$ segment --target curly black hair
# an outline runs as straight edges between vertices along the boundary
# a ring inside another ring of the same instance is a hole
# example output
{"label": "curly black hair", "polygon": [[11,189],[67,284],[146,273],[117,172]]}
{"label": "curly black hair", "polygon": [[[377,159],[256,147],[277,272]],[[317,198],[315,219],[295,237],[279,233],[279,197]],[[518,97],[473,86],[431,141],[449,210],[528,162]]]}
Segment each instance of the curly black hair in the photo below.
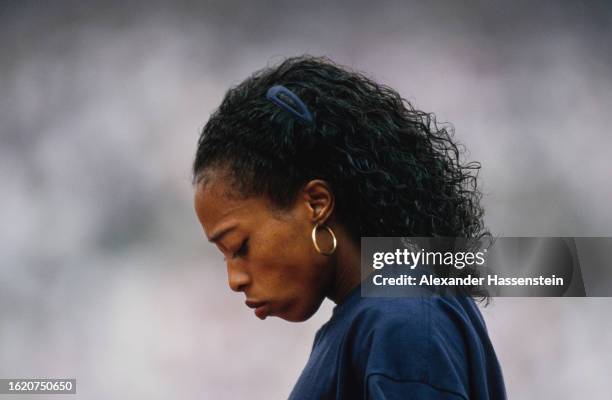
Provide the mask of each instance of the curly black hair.
{"label": "curly black hair", "polygon": [[[194,184],[205,178],[205,172],[211,167],[223,166],[228,169],[235,188],[243,197],[265,195],[280,209],[292,204],[300,188],[311,179],[322,179],[330,184],[336,199],[336,216],[347,228],[354,240],[369,236],[425,236],[458,237],[478,239],[490,235],[483,225],[483,209],[480,205],[481,193],[476,186],[480,164],[476,162],[464,163],[459,159],[465,150],[453,138],[453,127],[437,125],[434,114],[417,110],[390,87],[375,82],[364,75],[340,66],[325,57],[300,56],[286,59],[277,65],[260,70],[227,92],[220,106],[211,116],[201,133],[193,166]],[[313,117],[312,122],[302,120],[266,98],[268,88],[280,84],[294,92],[306,105]],[[472,294],[482,297],[482,292],[472,290]]]}

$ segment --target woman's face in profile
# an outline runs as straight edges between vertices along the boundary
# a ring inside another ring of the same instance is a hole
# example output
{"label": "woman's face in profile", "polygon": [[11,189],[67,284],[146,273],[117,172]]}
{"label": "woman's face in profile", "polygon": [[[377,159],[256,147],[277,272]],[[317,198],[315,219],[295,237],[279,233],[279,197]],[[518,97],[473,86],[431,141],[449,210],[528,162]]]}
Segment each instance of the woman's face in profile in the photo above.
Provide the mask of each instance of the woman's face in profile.
{"label": "woman's face in profile", "polygon": [[245,293],[247,307],[254,308],[256,316],[263,319],[271,315],[295,322],[308,319],[319,307],[333,275],[328,259],[315,251],[311,238],[313,209],[305,198],[300,197],[289,210],[275,210],[267,198],[255,197],[243,199],[227,195],[233,189],[219,178],[196,186],[194,204],[196,213],[208,239],[215,244],[224,255],[227,269],[229,285],[232,290]]}

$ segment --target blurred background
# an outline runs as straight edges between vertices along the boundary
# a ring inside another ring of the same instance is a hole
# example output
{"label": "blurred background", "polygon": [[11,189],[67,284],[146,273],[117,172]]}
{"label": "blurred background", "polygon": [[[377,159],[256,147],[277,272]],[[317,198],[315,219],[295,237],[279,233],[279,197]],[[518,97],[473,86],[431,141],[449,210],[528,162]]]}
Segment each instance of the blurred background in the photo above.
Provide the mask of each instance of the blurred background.
{"label": "blurred background", "polygon": [[[244,297],[229,290],[221,254],[207,242],[193,212],[190,168],[199,131],[228,88],[259,68],[299,54],[325,55],[393,87],[416,106],[454,125],[457,139],[469,149],[469,159],[482,162],[481,180],[488,227],[497,235],[611,236],[612,171],[609,113],[612,108],[612,4],[604,2],[540,1],[427,2],[389,1],[314,2],[244,1],[155,2],[7,1],[0,2],[0,202],[0,378],[37,377],[76,377],[78,394],[66,399],[193,399],[285,399],[306,362],[316,329],[329,318],[333,304],[327,301],[311,320],[297,325],[273,318],[261,322],[243,305]],[[607,398],[612,367],[612,300],[604,298],[499,298],[483,310],[512,399]]]}

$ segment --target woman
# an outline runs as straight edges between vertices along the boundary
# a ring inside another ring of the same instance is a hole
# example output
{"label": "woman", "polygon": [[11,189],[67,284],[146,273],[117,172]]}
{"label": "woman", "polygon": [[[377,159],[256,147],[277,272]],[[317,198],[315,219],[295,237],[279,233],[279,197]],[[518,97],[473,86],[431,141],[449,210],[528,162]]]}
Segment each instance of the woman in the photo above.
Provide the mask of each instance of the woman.
{"label": "woman", "polygon": [[273,315],[297,323],[313,316],[326,296],[336,303],[332,317],[317,333],[308,362],[289,399],[505,399],[502,375],[483,320],[471,296],[483,296],[476,287],[464,296],[427,296],[408,298],[362,298],[360,291],[360,238],[366,236],[441,236],[476,238],[489,234],[484,230],[475,175],[478,164],[460,165],[459,152],[448,131],[437,126],[432,115],[414,109],[393,90],[325,59],[306,56],[284,60],[280,65],[263,69],[229,90],[217,111],[211,116],[201,134],[193,167],[196,212],[207,236],[225,256],[230,289],[245,294],[247,304],[261,320]]}

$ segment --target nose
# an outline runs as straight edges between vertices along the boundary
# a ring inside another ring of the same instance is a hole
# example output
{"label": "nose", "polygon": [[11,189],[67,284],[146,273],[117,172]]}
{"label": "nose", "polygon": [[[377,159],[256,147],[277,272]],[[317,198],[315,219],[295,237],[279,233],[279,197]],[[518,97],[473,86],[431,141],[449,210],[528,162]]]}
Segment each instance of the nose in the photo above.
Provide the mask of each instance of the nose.
{"label": "nose", "polygon": [[232,261],[228,261],[227,264],[228,282],[231,289],[236,292],[244,291],[244,289],[250,282],[250,275],[245,271],[243,267]]}

